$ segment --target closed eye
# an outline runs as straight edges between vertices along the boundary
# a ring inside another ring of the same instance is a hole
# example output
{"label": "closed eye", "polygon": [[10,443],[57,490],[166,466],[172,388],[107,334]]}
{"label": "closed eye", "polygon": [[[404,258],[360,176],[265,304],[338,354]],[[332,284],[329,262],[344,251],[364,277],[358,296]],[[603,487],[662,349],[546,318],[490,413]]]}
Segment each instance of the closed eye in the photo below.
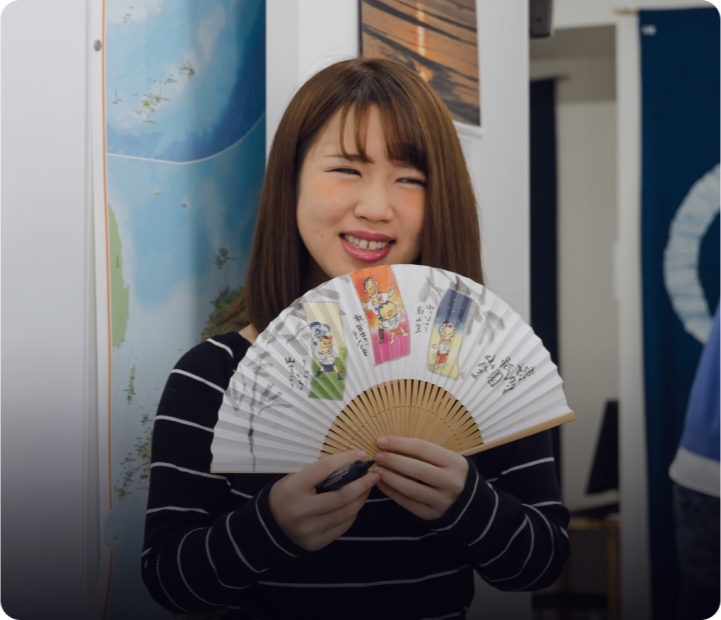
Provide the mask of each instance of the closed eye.
{"label": "closed eye", "polygon": [[330,172],[339,172],[344,174],[348,174],[360,176],[360,172],[358,170],[347,168],[335,168],[330,170]]}
{"label": "closed eye", "polygon": [[403,178],[398,180],[401,181],[399,182],[410,184],[416,184],[421,186],[425,188],[426,184],[425,180],[417,178]]}

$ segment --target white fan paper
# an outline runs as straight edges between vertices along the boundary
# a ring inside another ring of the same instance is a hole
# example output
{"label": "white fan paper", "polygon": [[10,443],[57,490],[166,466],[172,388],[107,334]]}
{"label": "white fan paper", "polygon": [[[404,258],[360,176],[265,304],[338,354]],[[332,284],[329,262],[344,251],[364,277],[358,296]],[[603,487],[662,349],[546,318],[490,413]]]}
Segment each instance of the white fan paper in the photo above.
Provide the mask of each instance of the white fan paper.
{"label": "white fan paper", "polygon": [[324,454],[359,448],[374,454],[376,438],[383,435],[418,436],[468,455],[567,422],[575,417],[568,407],[556,366],[532,329],[503,300],[483,286],[461,276],[440,269],[411,265],[395,265],[369,268],[331,280],[304,295],[282,312],[251,346],[237,368],[224,396],[212,444],[212,472],[294,472],[319,459]]}

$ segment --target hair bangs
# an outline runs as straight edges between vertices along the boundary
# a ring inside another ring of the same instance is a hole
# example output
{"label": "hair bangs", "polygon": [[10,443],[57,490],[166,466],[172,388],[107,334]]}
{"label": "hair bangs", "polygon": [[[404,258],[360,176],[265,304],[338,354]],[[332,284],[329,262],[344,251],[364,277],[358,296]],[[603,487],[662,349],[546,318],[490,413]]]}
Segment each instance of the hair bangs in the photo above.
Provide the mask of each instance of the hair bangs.
{"label": "hair bangs", "polygon": [[[418,114],[412,105],[403,105],[398,101],[386,96],[380,96],[376,93],[369,97],[365,89],[358,89],[353,97],[349,97],[340,108],[340,134],[339,138],[340,152],[345,159],[357,160],[363,163],[373,163],[366,150],[367,128],[372,106],[377,106],[385,140],[387,157],[390,161],[407,163],[427,174],[427,162],[425,142],[417,123],[413,120]],[[351,112],[353,113],[353,129],[355,153],[348,153],[344,139],[346,123]]]}

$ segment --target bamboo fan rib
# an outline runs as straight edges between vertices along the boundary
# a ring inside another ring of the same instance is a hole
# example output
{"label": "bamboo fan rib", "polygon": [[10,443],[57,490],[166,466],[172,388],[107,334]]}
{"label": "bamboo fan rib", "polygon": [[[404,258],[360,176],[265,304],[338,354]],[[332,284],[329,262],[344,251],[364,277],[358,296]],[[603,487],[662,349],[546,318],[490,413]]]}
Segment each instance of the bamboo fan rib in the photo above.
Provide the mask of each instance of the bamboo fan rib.
{"label": "bamboo fan rib", "polygon": [[352,400],[335,419],[324,440],[323,454],[334,454],[351,450],[363,450],[372,455],[378,450],[376,440],[385,435],[423,439],[460,453],[478,447],[482,442],[480,430],[474,419],[458,400],[445,390],[425,381],[407,380],[394,380],[372,387]]}
{"label": "bamboo fan rib", "polygon": [[481,285],[448,271],[415,265],[372,267],[332,280],[307,293],[279,315],[249,349],[233,375],[219,411],[212,446],[212,472],[297,472],[322,456],[359,448],[372,455],[377,451],[376,440],[383,435],[421,438],[467,456],[572,420],[555,364],[534,331],[501,299]]}

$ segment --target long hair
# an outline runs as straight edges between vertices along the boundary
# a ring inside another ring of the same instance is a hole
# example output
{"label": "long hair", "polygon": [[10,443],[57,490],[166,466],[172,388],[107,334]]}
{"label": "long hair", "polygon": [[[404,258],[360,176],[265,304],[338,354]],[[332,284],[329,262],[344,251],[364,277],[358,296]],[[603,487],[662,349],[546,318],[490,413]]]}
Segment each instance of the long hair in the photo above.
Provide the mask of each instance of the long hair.
{"label": "long hair", "polygon": [[268,158],[251,252],[246,288],[240,300],[224,319],[240,327],[251,323],[259,334],[284,309],[308,290],[310,256],[300,236],[296,221],[298,181],[304,158],[332,117],[340,111],[341,125],[340,130],[342,155],[347,155],[342,139],[348,114],[353,110],[355,147],[359,155],[365,159],[366,128],[372,105],[379,109],[389,159],[410,162],[426,175],[426,201],[419,264],[446,269],[483,284],[478,216],[474,192],[459,141],[448,110],[433,89],[413,71],[394,61],[378,58],[357,58],[336,63],[318,72],[300,88],[289,104],[276,131]]}

